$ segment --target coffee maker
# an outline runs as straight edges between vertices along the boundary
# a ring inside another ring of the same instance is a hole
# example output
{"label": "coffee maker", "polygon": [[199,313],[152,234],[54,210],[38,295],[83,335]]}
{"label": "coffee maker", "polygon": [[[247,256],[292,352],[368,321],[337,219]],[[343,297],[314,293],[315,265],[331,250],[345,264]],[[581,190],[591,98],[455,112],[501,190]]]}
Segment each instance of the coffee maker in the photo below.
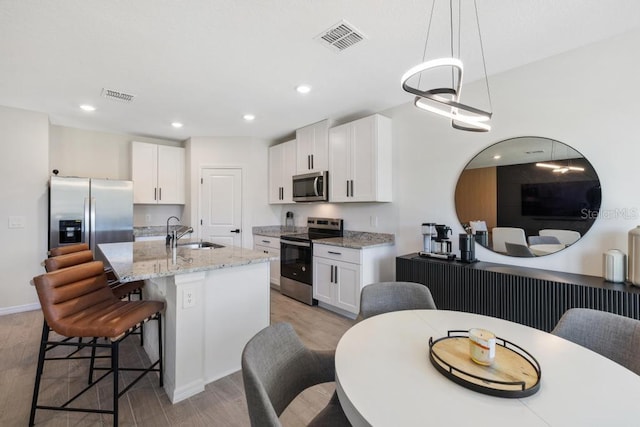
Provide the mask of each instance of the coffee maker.
{"label": "coffee maker", "polygon": [[435,229],[436,223],[422,223],[423,247],[423,253],[430,253],[434,252],[434,247],[437,234]]}
{"label": "coffee maker", "polygon": [[419,251],[419,256],[451,260],[455,259],[455,254],[451,254],[451,242],[448,237],[452,230],[445,225],[440,225],[433,223],[422,223],[423,247],[423,251]]}
{"label": "coffee maker", "polygon": [[436,238],[435,251],[433,252],[444,254],[450,254],[452,249],[452,244],[449,238],[449,234],[453,231],[451,228],[443,224],[435,225],[436,234]]}

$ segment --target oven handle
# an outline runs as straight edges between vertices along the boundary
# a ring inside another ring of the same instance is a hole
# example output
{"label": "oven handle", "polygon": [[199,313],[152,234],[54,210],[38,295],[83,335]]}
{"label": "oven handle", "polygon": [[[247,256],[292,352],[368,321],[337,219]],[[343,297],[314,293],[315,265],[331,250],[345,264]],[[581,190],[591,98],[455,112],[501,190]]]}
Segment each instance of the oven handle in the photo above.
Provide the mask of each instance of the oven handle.
{"label": "oven handle", "polygon": [[288,241],[290,240],[284,241],[284,239],[281,239],[281,245],[289,245],[305,247],[311,247],[311,244],[308,242],[302,242]]}

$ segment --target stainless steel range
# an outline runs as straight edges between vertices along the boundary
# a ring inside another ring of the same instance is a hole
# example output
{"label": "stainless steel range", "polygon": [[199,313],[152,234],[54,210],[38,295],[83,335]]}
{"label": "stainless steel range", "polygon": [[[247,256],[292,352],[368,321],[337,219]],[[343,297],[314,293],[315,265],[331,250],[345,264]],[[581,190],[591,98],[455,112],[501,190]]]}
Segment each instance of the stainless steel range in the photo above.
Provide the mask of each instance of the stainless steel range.
{"label": "stainless steel range", "polygon": [[309,305],[317,305],[317,300],[313,299],[313,272],[312,268],[313,250],[312,241],[318,239],[343,236],[343,219],[309,217],[307,223],[308,233],[281,236],[281,271],[280,290],[282,294],[293,298]]}

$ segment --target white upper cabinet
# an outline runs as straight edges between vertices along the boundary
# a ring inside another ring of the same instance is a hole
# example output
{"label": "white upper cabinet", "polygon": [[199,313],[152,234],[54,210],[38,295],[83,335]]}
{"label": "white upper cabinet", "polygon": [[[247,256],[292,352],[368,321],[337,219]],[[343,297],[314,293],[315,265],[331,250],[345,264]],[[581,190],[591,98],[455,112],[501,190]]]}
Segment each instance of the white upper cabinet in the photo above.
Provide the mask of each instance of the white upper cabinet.
{"label": "white upper cabinet", "polygon": [[132,180],[134,184],[134,203],[141,204],[185,204],[185,148],[138,142],[132,142]]}
{"label": "white upper cabinet", "polygon": [[273,146],[269,148],[269,204],[278,204],[293,203],[292,196],[292,176],[296,174],[296,140],[292,140],[287,142]]}
{"label": "white upper cabinet", "polygon": [[324,171],[328,170],[328,135],[329,121],[325,120],[320,122],[301,128],[296,131],[297,150],[296,160],[296,166],[297,174]]}
{"label": "white upper cabinet", "polygon": [[329,129],[329,201],[334,202],[392,202],[392,141],[391,119],[377,114]]}

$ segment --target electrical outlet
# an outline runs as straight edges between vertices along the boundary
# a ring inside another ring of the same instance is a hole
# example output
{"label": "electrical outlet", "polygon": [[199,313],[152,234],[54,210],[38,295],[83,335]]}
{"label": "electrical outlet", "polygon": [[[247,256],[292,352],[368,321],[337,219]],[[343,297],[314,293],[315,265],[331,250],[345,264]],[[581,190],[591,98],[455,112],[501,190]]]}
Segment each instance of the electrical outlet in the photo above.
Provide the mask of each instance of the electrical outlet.
{"label": "electrical outlet", "polygon": [[378,224],[378,217],[374,215],[375,216],[370,216],[370,226],[374,228],[377,228]]}
{"label": "electrical outlet", "polygon": [[186,288],[184,289],[183,290],[183,309],[185,309],[195,307],[196,303],[195,298],[195,290],[192,288]]}
{"label": "electrical outlet", "polygon": [[150,214],[146,214],[145,216],[145,220],[147,224],[150,224],[151,222],[151,216]]}
{"label": "electrical outlet", "polygon": [[8,228],[14,229],[17,228],[25,228],[26,218],[27,217],[21,216],[10,216],[9,219],[8,224]]}

